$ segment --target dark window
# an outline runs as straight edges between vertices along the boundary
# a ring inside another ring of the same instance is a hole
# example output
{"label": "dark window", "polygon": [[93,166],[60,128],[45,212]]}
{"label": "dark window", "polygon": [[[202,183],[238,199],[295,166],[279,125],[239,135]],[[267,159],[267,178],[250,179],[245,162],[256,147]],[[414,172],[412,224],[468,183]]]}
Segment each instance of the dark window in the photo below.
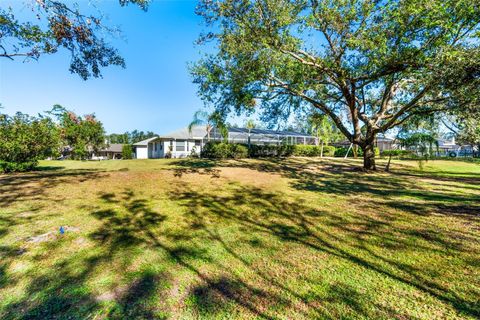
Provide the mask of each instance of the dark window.
{"label": "dark window", "polygon": [[195,140],[195,146],[201,146],[201,141],[199,140]]}

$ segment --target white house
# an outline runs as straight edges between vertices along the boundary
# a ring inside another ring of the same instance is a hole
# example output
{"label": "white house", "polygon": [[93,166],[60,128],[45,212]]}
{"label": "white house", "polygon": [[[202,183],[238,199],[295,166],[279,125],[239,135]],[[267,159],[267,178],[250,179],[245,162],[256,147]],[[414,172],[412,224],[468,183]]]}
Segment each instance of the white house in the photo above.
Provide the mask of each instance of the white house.
{"label": "white house", "polygon": [[176,158],[182,158],[191,155],[193,150],[196,154],[200,154],[202,148],[207,141],[221,141],[225,140],[231,143],[237,143],[262,145],[273,144],[304,144],[315,145],[317,142],[316,138],[310,135],[303,133],[291,131],[279,131],[255,128],[253,129],[229,127],[227,137],[222,137],[218,129],[213,128],[208,136],[206,126],[195,126],[190,132],[187,127],[165,135],[150,138],[133,144],[137,159],[152,159],[169,157]]}
{"label": "white house", "polygon": [[198,154],[201,152],[201,148],[206,137],[207,133],[205,126],[198,126],[193,128],[191,132],[186,128],[164,135],[150,138],[133,144],[134,151],[137,159],[153,159],[169,157],[176,158],[181,158],[186,157],[192,154],[192,151]]}

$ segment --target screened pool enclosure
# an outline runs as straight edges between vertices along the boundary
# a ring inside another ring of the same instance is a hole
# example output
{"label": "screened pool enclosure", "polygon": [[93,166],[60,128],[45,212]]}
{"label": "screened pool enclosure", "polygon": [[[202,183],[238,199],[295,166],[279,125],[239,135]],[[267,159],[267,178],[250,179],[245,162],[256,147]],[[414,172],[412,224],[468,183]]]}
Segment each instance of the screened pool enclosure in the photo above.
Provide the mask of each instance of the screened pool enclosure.
{"label": "screened pool enclosure", "polygon": [[[293,145],[300,144],[311,145],[315,145],[317,140],[316,138],[310,135],[303,133],[291,131],[279,131],[264,129],[256,129],[238,128],[230,127],[228,130],[228,136],[224,139],[217,128],[212,129],[210,135],[210,139],[214,141],[221,141],[226,140],[231,143],[236,143],[262,145],[268,145],[273,144],[278,145],[282,144]],[[206,135],[204,141],[209,139]]]}

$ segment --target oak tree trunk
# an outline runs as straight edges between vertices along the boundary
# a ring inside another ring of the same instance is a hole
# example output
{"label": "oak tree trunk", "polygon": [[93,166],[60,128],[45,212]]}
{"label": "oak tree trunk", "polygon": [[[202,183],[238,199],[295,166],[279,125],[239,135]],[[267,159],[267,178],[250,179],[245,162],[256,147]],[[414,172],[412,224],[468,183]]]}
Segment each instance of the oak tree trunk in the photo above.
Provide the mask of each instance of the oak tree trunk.
{"label": "oak tree trunk", "polygon": [[367,143],[363,146],[362,147],[363,152],[364,164],[363,168],[368,171],[372,170],[372,171],[376,170],[375,157],[375,146],[373,142],[374,141]]}

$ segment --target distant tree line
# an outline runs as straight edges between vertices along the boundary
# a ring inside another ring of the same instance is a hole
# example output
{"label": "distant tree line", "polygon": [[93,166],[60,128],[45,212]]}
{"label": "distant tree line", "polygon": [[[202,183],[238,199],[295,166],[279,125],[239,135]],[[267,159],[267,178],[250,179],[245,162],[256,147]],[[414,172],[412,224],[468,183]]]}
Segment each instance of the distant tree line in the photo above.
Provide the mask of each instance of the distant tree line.
{"label": "distant tree line", "polygon": [[149,131],[145,132],[143,131],[133,130],[133,131],[120,134],[115,133],[107,135],[107,143],[131,144],[147,139],[158,135],[153,132]]}

